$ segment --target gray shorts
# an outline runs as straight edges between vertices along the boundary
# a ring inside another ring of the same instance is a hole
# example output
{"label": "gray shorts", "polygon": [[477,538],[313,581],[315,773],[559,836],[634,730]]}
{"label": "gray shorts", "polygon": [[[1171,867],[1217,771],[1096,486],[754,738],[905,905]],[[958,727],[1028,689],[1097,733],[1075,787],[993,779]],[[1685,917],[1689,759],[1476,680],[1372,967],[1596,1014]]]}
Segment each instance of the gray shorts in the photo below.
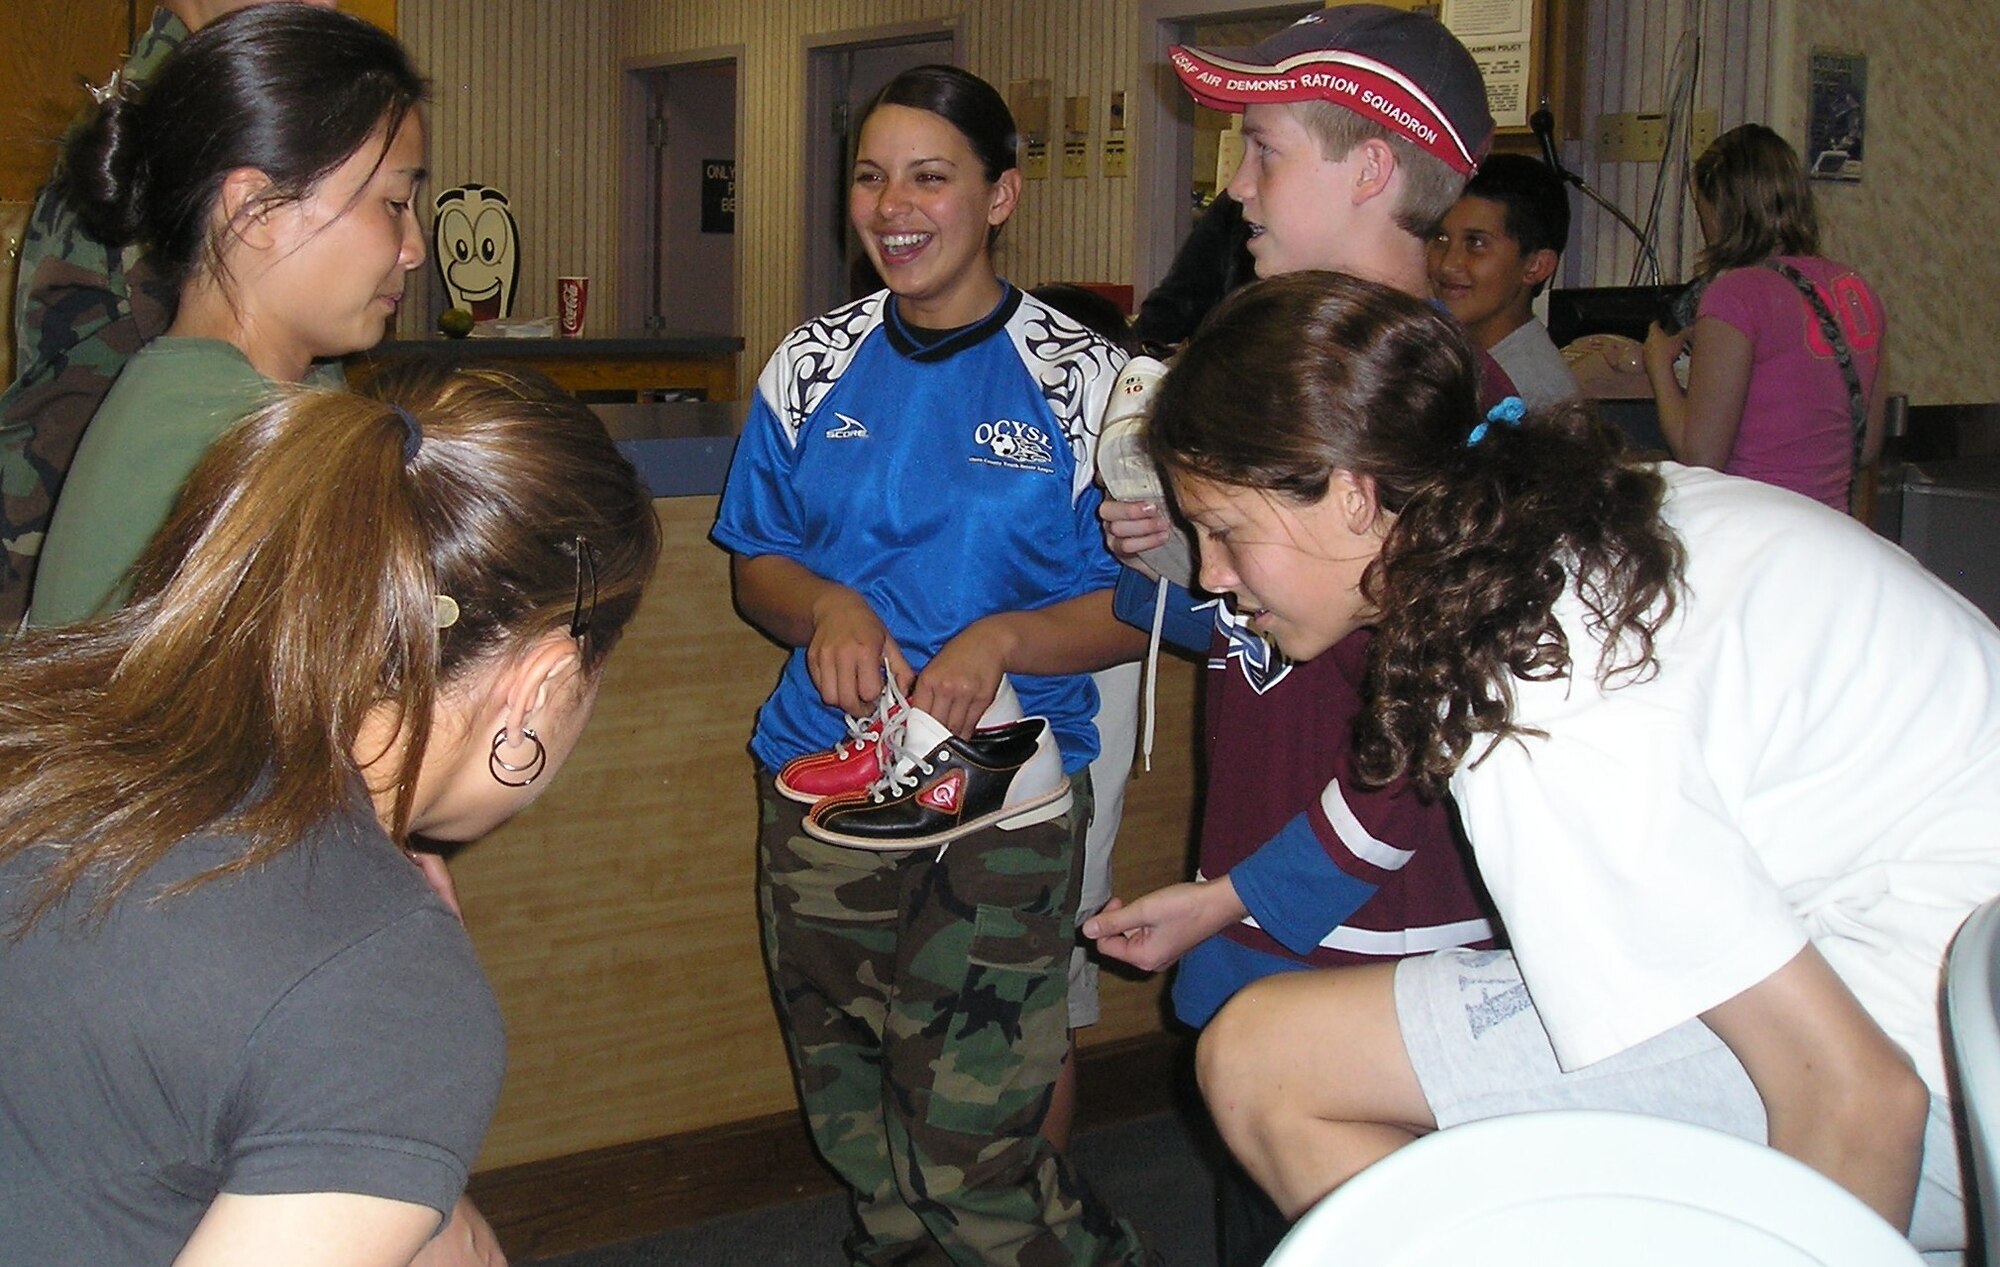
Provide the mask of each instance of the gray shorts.
{"label": "gray shorts", "polygon": [[[1395,975],[1395,1003],[1406,1052],[1439,1127],[1515,1113],[1557,1109],[1594,1109],[1640,1113],[1706,1126],[1761,1143],[1768,1142],[1763,1102],[1734,1054],[1699,1020],[1690,1021],[1625,1052],[1571,1072],[1562,1071],[1510,951],[1448,950],[1400,961]],[[1934,1096],[1925,1137],[1924,1161],[1910,1235],[1919,1251],[1956,1251],[1966,1246],[1966,1217],[1960,1167],[1949,1104]]]}

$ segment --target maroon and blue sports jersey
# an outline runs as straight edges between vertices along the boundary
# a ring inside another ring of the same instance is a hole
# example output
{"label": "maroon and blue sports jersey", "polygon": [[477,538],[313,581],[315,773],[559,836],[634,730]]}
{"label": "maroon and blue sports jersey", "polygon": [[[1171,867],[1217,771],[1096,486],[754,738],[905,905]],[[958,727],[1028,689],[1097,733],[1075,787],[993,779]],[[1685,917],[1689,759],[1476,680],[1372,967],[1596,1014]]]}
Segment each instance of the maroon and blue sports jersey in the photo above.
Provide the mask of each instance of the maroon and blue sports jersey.
{"label": "maroon and blue sports jersey", "polygon": [[[1375,790],[1361,787],[1352,770],[1353,729],[1360,710],[1370,633],[1359,631],[1311,661],[1290,663],[1217,599],[1202,599],[1174,586],[1165,635],[1179,646],[1208,651],[1205,702],[1207,781],[1199,839],[1199,877],[1212,880],[1228,874],[1250,917],[1193,947],[1178,963],[1172,996],[1177,1016],[1200,1027],[1243,985],[1278,972],[1347,964],[1378,963],[1449,947],[1493,945],[1496,932],[1447,802],[1422,800],[1403,783]],[[1153,583],[1130,571],[1117,584],[1117,613],[1142,626],[1153,614]],[[1486,352],[1476,349],[1483,409],[1514,393],[1512,384]]]}

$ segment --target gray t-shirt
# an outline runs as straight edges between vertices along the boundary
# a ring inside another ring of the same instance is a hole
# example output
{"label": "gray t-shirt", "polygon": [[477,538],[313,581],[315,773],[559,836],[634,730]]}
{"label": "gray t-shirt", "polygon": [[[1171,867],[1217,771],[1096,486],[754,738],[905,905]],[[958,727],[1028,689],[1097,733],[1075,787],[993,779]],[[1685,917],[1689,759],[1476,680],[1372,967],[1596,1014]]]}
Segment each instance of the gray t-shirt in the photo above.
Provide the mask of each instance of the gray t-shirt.
{"label": "gray t-shirt", "polygon": [[[0,1267],[170,1264],[216,1195],[336,1191],[387,1197],[448,1211],[461,1192],[501,1089],[505,1040],[498,1008],[464,930],[366,813],[332,822],[255,873],[210,882],[183,896],[148,901],[164,887],[235,856],[234,842],[207,837],[183,843],[143,877],[102,923],[89,923],[77,897],[18,940],[0,939]],[[0,912],[10,928],[42,857],[30,854],[0,865]]]}
{"label": "gray t-shirt", "polygon": [[1539,408],[1580,397],[1581,390],[1573,374],[1541,323],[1532,318],[1490,348],[1490,353],[1513,381],[1517,392],[1528,407]]}

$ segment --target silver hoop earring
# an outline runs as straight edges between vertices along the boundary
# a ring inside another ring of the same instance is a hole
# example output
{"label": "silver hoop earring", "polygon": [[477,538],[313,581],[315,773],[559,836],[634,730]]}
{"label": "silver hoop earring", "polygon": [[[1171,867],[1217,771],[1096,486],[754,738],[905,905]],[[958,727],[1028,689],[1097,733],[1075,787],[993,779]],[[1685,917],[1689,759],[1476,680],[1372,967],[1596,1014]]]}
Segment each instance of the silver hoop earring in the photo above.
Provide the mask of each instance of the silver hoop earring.
{"label": "silver hoop earring", "polygon": [[[503,727],[494,738],[489,755],[489,772],[498,784],[510,787],[524,787],[534,783],[546,768],[548,757],[546,747],[531,728],[523,727],[520,732],[522,738],[534,746],[534,753],[529,761],[520,765],[510,764],[499,755],[500,748],[507,741],[508,731]],[[523,778],[516,779],[505,777],[509,774],[526,774]]]}

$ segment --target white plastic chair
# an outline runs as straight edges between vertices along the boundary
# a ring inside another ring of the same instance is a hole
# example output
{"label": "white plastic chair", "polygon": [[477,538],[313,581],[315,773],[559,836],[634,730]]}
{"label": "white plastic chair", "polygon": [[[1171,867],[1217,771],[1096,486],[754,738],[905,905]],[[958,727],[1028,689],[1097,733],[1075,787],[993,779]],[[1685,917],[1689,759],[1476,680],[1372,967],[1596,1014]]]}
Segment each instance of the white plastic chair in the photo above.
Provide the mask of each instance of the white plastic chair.
{"label": "white plastic chair", "polygon": [[1976,909],[1957,933],[1949,953],[1945,988],[1947,1027],[1958,1073],[1958,1108],[1966,1124],[1987,1264],[2000,1264],[2000,1178],[1995,1175],[1995,1163],[2000,1160],[2000,972],[1995,958],[2000,955],[2000,897]]}
{"label": "white plastic chair", "polygon": [[1501,1117],[1449,1128],[1420,1139],[1364,1171],[1307,1212],[1267,1261],[1267,1267],[1321,1267],[1332,1263],[1393,1267],[1548,1267],[1553,1264],[1615,1264],[1620,1267],[1909,1267],[1923,1262],[1907,1240],[1864,1204],[1828,1178],[1776,1150],[1702,1127],[1636,1114],[1564,1110]]}

